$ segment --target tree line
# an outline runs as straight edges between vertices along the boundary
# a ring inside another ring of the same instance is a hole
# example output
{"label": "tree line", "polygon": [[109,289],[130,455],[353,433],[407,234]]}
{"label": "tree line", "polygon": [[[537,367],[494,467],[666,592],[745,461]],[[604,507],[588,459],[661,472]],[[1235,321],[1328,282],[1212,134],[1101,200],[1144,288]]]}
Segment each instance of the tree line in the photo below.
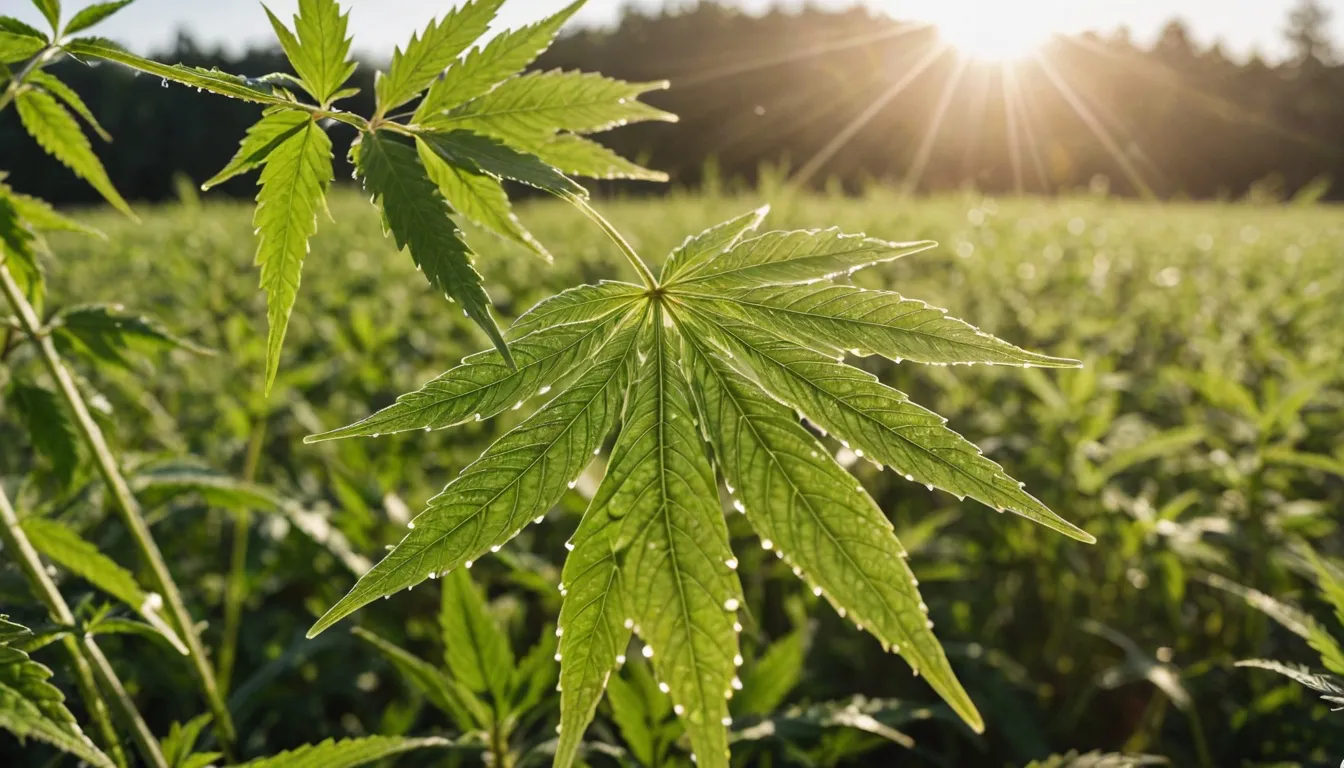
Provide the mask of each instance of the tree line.
{"label": "tree line", "polygon": [[[1284,61],[1229,56],[1220,45],[1200,47],[1178,20],[1168,24],[1153,44],[1138,44],[1127,31],[1055,37],[1036,57],[1008,65],[972,61],[940,43],[935,29],[891,19],[867,8],[778,10],[754,16],[713,1],[652,13],[628,9],[612,28],[580,30],[561,39],[534,67],[594,70],[627,80],[671,80],[671,89],[649,95],[647,101],[681,116],[680,122],[629,126],[602,138],[614,148],[669,173],[675,183],[691,186],[727,178],[751,182],[767,166],[802,183],[856,189],[869,182],[895,183],[923,193],[972,186],[992,193],[1052,193],[1102,184],[1114,194],[1176,198],[1286,197],[1305,189],[1344,197],[1344,156],[1344,66],[1337,62],[1327,30],[1329,15],[1319,0],[1301,0],[1285,22],[1284,35],[1293,55]],[[156,201],[175,195],[175,179],[205,180],[228,161],[257,108],[104,67],[66,60],[52,70],[81,93],[115,142],[93,141],[113,180],[130,197]],[[57,170],[8,113],[0,124],[0,150],[16,187],[62,203],[95,202],[82,183]],[[159,59],[256,76],[288,68],[278,50],[252,50],[239,54],[204,49],[184,33]],[[361,91],[351,109],[371,109],[374,66],[364,66],[354,78]],[[331,129],[340,158],[353,133],[339,124]],[[244,178],[222,188],[229,194],[251,197],[255,188]]]}

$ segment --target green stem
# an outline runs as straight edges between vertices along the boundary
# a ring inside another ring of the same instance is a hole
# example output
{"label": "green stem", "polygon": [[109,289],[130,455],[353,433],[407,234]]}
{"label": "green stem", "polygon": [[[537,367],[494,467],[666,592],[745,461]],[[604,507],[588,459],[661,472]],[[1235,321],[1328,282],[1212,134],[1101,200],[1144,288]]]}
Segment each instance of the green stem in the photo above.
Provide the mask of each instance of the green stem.
{"label": "green stem", "polygon": [[13,77],[6,87],[3,93],[0,93],[0,111],[4,110],[15,97],[29,75],[52,59],[60,49],[49,46],[33,57],[23,69]]}
{"label": "green stem", "polygon": [[25,331],[32,339],[66,403],[75,417],[75,426],[94,457],[98,470],[108,489],[125,526],[150,569],[154,588],[164,597],[177,629],[189,650],[193,669],[212,714],[222,751],[230,758],[236,735],[226,703],[218,687],[195,625],[176,584],[113,454],[49,336],[41,333],[42,324],[36,312],[6,266],[0,262],[0,286]]}
{"label": "green stem", "polygon": [[[218,677],[221,688],[225,693],[229,689],[232,672],[236,661],[243,606],[247,596],[246,567],[251,514],[250,510],[238,510],[234,517],[229,577],[225,598],[224,634],[221,643],[218,667]],[[266,422],[263,416],[260,421],[254,423],[247,449],[243,475],[243,481],[252,482],[255,477],[265,439]]]}
{"label": "green stem", "polygon": [[[156,768],[168,767],[151,732],[92,637],[87,635],[80,638],[68,633],[60,640],[70,657],[77,685],[85,702],[90,717],[98,728],[104,748],[121,768],[128,766],[127,758],[112,725],[107,704],[95,683],[95,670],[105,689],[111,693],[147,764]],[[22,570],[34,595],[44,604],[53,623],[76,632],[76,621],[68,605],[47,573],[36,550],[24,532],[17,514],[4,490],[0,487],[0,539]]]}
{"label": "green stem", "polygon": [[597,224],[603,231],[617,246],[636,271],[646,287],[652,290],[658,288],[658,283],[652,272],[628,242],[614,226],[585,200],[578,198],[570,198],[574,205],[589,218]]}

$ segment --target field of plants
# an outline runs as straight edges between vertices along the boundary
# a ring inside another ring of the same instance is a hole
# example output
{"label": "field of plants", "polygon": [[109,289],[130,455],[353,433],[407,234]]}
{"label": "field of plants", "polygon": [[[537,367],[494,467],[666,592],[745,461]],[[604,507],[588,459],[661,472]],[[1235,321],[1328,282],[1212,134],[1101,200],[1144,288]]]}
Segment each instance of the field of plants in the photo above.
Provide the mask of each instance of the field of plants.
{"label": "field of plants", "polygon": [[[1326,700],[1285,677],[1234,663],[1260,657],[1319,666],[1333,618],[1315,585],[1336,572],[1338,510],[1344,501],[1344,275],[1338,267],[1344,220],[1332,207],[1130,203],[1082,197],[1049,201],[950,197],[915,201],[877,187],[858,198],[796,194],[768,182],[758,193],[673,193],[669,199],[605,201],[598,205],[649,262],[658,262],[690,234],[771,200],[770,229],[836,227],[892,240],[936,239],[939,248],[855,273],[853,283],[919,297],[1024,348],[1085,361],[1080,370],[972,366],[914,367],[861,357],[855,363],[939,414],[1059,514],[1097,537],[1090,546],[883,470],[833,439],[826,442],[894,522],[941,642],[988,727],[976,736],[901,661],[835,611],[756,539],[741,515],[727,516],[743,579],[741,692],[731,700],[735,765],[1020,765],[1072,750],[1158,755],[1177,766],[1332,765],[1344,757],[1344,739]],[[256,285],[250,206],[196,198],[140,212],[141,226],[101,211],[78,216],[110,239],[53,236],[47,312],[85,302],[124,302],[204,349],[119,355],[118,365],[75,371],[126,471],[210,648],[247,758],[330,738],[381,734],[448,737],[457,747],[405,755],[398,765],[478,764],[485,757],[543,766],[559,720],[554,638],[565,549],[610,454],[610,444],[547,518],[471,568],[372,605],[311,641],[304,635],[437,492],[533,406],[453,429],[304,445],[304,436],[355,422],[490,344],[442,302],[379,232],[376,211],[356,193],[336,191],[312,249],[279,374],[269,399],[263,396],[267,309]],[[519,216],[556,256],[549,266],[523,248],[473,232],[487,286],[505,322],[558,289],[633,275],[603,232],[558,202],[523,204]],[[610,685],[590,733],[590,764],[688,765],[670,702],[634,651]],[[81,469],[58,497],[51,461],[34,453],[5,417],[0,456],[21,512],[54,515],[133,571],[137,559],[91,471]],[[204,711],[186,663],[159,637],[108,633],[103,643],[148,722],[160,734]],[[436,679],[465,681],[492,621],[508,642],[488,644],[503,680],[482,680],[497,706],[479,712]],[[13,571],[0,580],[0,611],[32,628],[43,625]],[[0,763],[36,767],[58,753],[1,740]],[[64,589],[88,615],[104,602],[63,572]],[[440,609],[477,617],[470,627],[439,626]],[[476,593],[488,599],[487,613],[472,612]]]}

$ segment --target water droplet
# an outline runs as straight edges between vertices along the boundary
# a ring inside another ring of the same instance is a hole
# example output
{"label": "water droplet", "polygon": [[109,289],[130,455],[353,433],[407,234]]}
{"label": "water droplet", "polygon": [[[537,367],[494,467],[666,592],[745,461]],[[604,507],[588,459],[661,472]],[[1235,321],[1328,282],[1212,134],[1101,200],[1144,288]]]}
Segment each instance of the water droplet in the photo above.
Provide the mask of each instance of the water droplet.
{"label": "water droplet", "polygon": [[733,722],[732,716],[724,716],[721,720],[721,724],[724,726],[731,726]]}
{"label": "water droplet", "polygon": [[651,646],[645,645],[642,650],[642,655],[646,658],[652,658],[654,652]]}
{"label": "water droplet", "polygon": [[725,565],[731,570],[735,570],[738,566],[738,562],[736,558],[731,558],[725,561]]}
{"label": "water droplet", "polygon": [[817,586],[812,589],[814,596],[820,597],[823,593],[823,589],[819,586]]}
{"label": "water droplet", "polygon": [[623,665],[626,661],[626,656],[623,654],[618,654],[616,657],[616,661],[617,665]]}
{"label": "water droplet", "polygon": [[499,552],[501,547],[498,545],[494,545],[490,547],[490,552],[495,553]]}
{"label": "water droplet", "polygon": [[742,690],[743,685],[740,679],[736,676],[732,677],[731,685],[732,689],[738,691]]}
{"label": "water droplet", "polygon": [[555,631],[555,635],[557,638],[563,636],[563,632],[564,632],[563,628],[559,627],[557,627]]}
{"label": "water droplet", "polygon": [[543,522],[545,518],[544,515],[540,515],[542,516],[539,516],[534,519],[534,523],[539,524]]}
{"label": "water droplet", "polygon": [[745,505],[739,500],[734,500],[733,507],[740,513],[745,514],[746,512]]}
{"label": "water droplet", "polygon": [[474,564],[472,560],[468,560],[464,562],[464,567],[468,569],[472,568],[473,564]]}
{"label": "water droplet", "polygon": [[567,551],[572,551],[576,548],[573,542],[567,541],[564,545]]}
{"label": "water droplet", "polygon": [[624,622],[624,628],[628,629],[632,629],[634,624],[632,619],[627,618]]}
{"label": "water droplet", "polygon": [[682,704],[674,705],[674,712],[677,716],[681,716],[685,714],[685,708]]}
{"label": "water droplet", "polygon": [[659,689],[662,693],[666,694],[670,693],[670,686],[665,682],[660,682],[658,685]]}
{"label": "water droplet", "polygon": [[412,521],[407,524],[408,529],[414,529],[415,525],[414,521]]}
{"label": "water droplet", "polygon": [[735,598],[730,598],[724,602],[724,606],[725,610],[734,611],[738,609],[739,605],[739,601]]}
{"label": "water droplet", "polygon": [[559,663],[562,659],[562,654],[558,652],[554,655],[554,660]]}
{"label": "water droplet", "polygon": [[736,654],[733,659],[734,665],[740,667],[744,662],[743,658],[740,654]]}

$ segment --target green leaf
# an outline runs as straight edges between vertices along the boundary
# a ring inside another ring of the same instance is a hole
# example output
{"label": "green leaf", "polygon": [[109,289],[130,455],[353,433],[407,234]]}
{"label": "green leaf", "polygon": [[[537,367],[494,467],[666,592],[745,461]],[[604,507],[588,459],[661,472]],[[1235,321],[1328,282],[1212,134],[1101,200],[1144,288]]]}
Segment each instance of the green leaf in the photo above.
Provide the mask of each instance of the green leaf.
{"label": "green leaf", "polygon": [[336,741],[329,739],[315,745],[308,745],[269,757],[255,760],[242,764],[239,768],[353,768],[408,752],[426,748],[441,748],[451,746],[451,742],[441,737],[410,738],[379,736]]}
{"label": "green leaf", "polygon": [[774,231],[739,243],[721,255],[706,261],[697,269],[669,285],[695,293],[718,295],[729,289],[800,283],[832,278],[879,263],[890,261],[935,247],[936,243],[929,241],[894,243],[858,235],[850,235],[836,228],[825,230]]}
{"label": "green leaf", "polygon": [[43,387],[22,383],[16,379],[11,384],[7,393],[11,414],[22,422],[35,449],[50,461],[54,472],[64,488],[69,486],[79,459],[78,447],[79,439],[67,417],[56,394]]}
{"label": "green leaf", "polygon": [[171,726],[169,735],[162,740],[160,744],[162,753],[170,768],[180,768],[191,756],[202,731],[210,722],[212,718],[209,714],[203,714],[191,719],[185,725],[175,721]]}
{"label": "green leaf", "polygon": [[513,145],[518,149],[531,153],[546,163],[567,174],[589,178],[606,179],[624,179],[663,182],[669,180],[666,173],[650,170],[623,158],[603,145],[584,137],[571,134],[562,134],[551,139]]}
{"label": "green leaf", "polygon": [[[625,623],[630,614],[621,583],[620,568],[614,544],[620,526],[603,512],[590,507],[569,543],[572,547],[562,570],[563,601],[558,625],[562,633],[559,641],[561,705],[561,719],[554,765],[563,768],[572,765],[583,742],[583,737],[612,674],[623,660],[633,630]],[[651,749],[641,750],[637,744],[627,740],[630,748],[638,755],[651,754]]]}
{"label": "green leaf", "polygon": [[86,56],[116,63],[170,81],[230,97],[265,104],[276,105],[295,104],[292,99],[276,93],[270,85],[220,71],[177,65],[164,64],[132,54],[110,40],[94,37],[73,39],[62,46],[74,57]]}
{"label": "green leaf", "polygon": [[801,680],[808,646],[807,630],[800,628],[770,645],[763,656],[743,672],[743,690],[732,699],[731,708],[734,716],[766,715],[776,710]]}
{"label": "green leaf", "polygon": [[99,551],[97,547],[81,538],[75,531],[52,519],[29,517],[23,521],[22,528],[36,549],[44,556],[100,590],[119,600],[145,619],[181,654],[186,655],[190,652],[160,613],[163,603],[162,596],[145,592],[138,584],[130,572]]}
{"label": "green leaf", "polygon": [[[413,35],[404,51],[399,47],[394,50],[391,64],[386,75],[379,78],[375,86],[379,110],[383,114],[409,101],[436,82],[467,48],[485,33],[503,0],[472,0],[447,14],[442,20],[432,20],[422,34]],[[525,66],[525,62],[504,73],[501,78]]]}
{"label": "green leaf", "polygon": [[343,14],[337,0],[299,0],[299,12],[294,18],[295,32],[291,32],[267,7],[266,12],[284,51],[306,91],[320,104],[327,105],[342,88],[357,68],[356,63],[349,58],[351,40],[348,36],[348,12]]}
{"label": "green leaf", "polygon": [[1344,682],[1332,675],[1317,673],[1299,665],[1263,659],[1251,659],[1236,662],[1237,667],[1256,668],[1271,671],[1286,677],[1312,690],[1322,694],[1322,698],[1336,707],[1344,704]]}
{"label": "green leaf", "polygon": [[509,641],[489,613],[486,603],[466,569],[457,569],[442,580],[439,621],[445,649],[445,661],[455,678],[476,693],[490,692],[499,712],[503,712],[508,699],[509,684],[515,661]]}
{"label": "green leaf", "polygon": [[819,729],[845,727],[872,734],[907,748],[914,748],[915,742],[911,737],[898,730],[895,726],[920,723],[933,717],[935,709],[899,700],[855,698],[848,701],[831,701],[805,706],[792,707],[734,732],[732,738],[734,743],[776,739],[788,744],[815,737]]}
{"label": "green leaf", "polygon": [[[490,91],[496,84],[522,70],[550,45],[563,25],[587,0],[577,0],[552,16],[518,30],[507,31],[494,37],[484,48],[474,49],[433,83],[412,119],[412,123],[423,123],[431,116],[461,105]],[[484,4],[490,4],[495,0],[484,0]],[[427,80],[420,88],[430,84]]]}
{"label": "green leaf", "polygon": [[49,668],[30,659],[27,653],[5,645],[27,633],[26,629],[6,621],[0,615],[0,629],[4,629],[0,641],[0,728],[9,731],[21,741],[32,739],[46,743],[100,768],[111,768],[115,764],[94,745],[80,729],[73,716],[65,706],[63,694],[47,681],[53,674]]}
{"label": "green leaf", "polygon": [[111,2],[95,3],[79,10],[66,25],[63,35],[68,36],[85,30],[99,23],[136,0],[115,0]]}
{"label": "green leaf", "polygon": [[1042,761],[1032,761],[1026,768],[1140,768],[1144,766],[1156,766],[1168,764],[1163,757],[1114,753],[1104,753],[1098,750],[1085,753],[1073,751],[1060,755],[1053,755]]}
{"label": "green leaf", "polygon": [[551,325],[509,344],[517,367],[508,367],[498,352],[491,350],[467,356],[461,365],[446,372],[416,391],[402,395],[394,404],[353,425],[307,438],[305,443],[360,436],[372,436],[422,429],[440,429],[469,421],[490,418],[535,396],[546,394],[557,381],[586,363],[614,332],[633,297],[618,297],[603,301],[604,313],[571,323]]}
{"label": "green leaf", "polygon": [[[42,232],[60,231],[82,234],[104,240],[106,236],[100,231],[60,214],[46,202],[37,198],[17,193],[4,183],[0,183],[0,242],[8,242],[3,229],[5,225],[2,219],[7,216],[16,216],[35,231]],[[12,230],[9,236],[13,236]]]}
{"label": "green leaf", "polygon": [[569,289],[539,302],[514,321],[508,330],[508,337],[518,339],[540,330],[563,324],[580,323],[603,316],[622,307],[626,307],[645,294],[646,289],[641,286],[617,281],[602,281],[594,285],[584,285]]}
{"label": "green leaf", "polygon": [[306,113],[296,110],[274,109],[267,111],[260,120],[249,128],[237,152],[224,169],[202,185],[202,190],[208,190],[232,178],[258,168],[280,146],[312,123],[311,117]]}
{"label": "green leaf", "polygon": [[386,229],[391,232],[399,249],[409,249],[411,256],[434,288],[462,304],[465,313],[485,331],[510,366],[513,362],[502,335],[491,314],[489,298],[472,263],[471,252],[461,238],[461,232],[450,217],[447,205],[412,147],[377,133],[364,133],[358,154],[357,167],[366,187],[382,209]]}
{"label": "green leaf", "polygon": [[59,0],[32,0],[32,4],[38,9],[49,23],[54,33],[59,30],[59,22],[61,10]]}
{"label": "green leaf", "polygon": [[614,547],[622,553],[621,578],[636,633],[644,640],[658,678],[667,684],[677,713],[684,723],[700,766],[727,766],[728,697],[733,689],[737,648],[736,611],[742,599],[724,519],[717,500],[717,486],[696,425],[689,385],[680,368],[675,330],[655,315],[649,341],[611,461],[587,516],[620,521]]}
{"label": "green leaf", "polygon": [[47,45],[47,38],[41,33],[16,19],[0,16],[0,64],[17,63],[28,59],[43,50]]}
{"label": "green leaf", "polygon": [[756,230],[769,212],[770,206],[766,205],[687,238],[685,242],[672,253],[664,264],[659,280],[660,283],[667,284],[693,274],[701,269],[709,262],[735,246],[751,233]]}
{"label": "green leaf", "polygon": [[493,444],[481,457],[463,470],[411,523],[410,533],[313,626],[308,635],[315,635],[374,599],[414,586],[433,575],[446,573],[469,563],[513,538],[528,522],[550,510],[589,463],[615,421],[635,345],[634,323],[627,321],[602,348],[593,353],[591,367],[568,388]]}
{"label": "green leaf", "polygon": [[[618,727],[622,741],[642,766],[655,765],[657,760],[654,743],[654,735],[651,729],[651,716],[638,689],[626,681],[619,675],[611,675],[607,685],[607,696],[611,717]],[[556,765],[564,768],[567,764],[557,759]],[[662,692],[655,692],[656,696],[663,697]]]}
{"label": "green leaf", "polygon": [[440,157],[451,165],[497,178],[516,181],[564,198],[587,198],[587,191],[562,173],[533,156],[519,152],[492,138],[463,130],[417,134],[417,139],[432,148]]}
{"label": "green leaf", "polygon": [[52,320],[49,326],[58,345],[66,350],[87,356],[92,359],[112,363],[129,369],[131,365],[124,355],[125,351],[148,352],[170,349],[184,349],[196,354],[211,355],[212,351],[174,334],[154,318],[130,312],[120,305],[97,304],[93,305],[79,305],[61,310]]}
{"label": "green leaf", "polygon": [[34,250],[35,236],[22,219],[17,198],[11,194],[7,186],[0,184],[0,257],[4,257],[0,267],[8,269],[26,295],[39,299],[43,290],[43,276]]}
{"label": "green leaf", "polygon": [[[799,423],[791,409],[780,404],[731,367],[725,358],[694,342],[688,346],[700,409],[727,483],[738,496],[733,505],[747,516],[767,548],[775,549],[806,580],[829,599],[837,610],[874,634],[886,649],[901,653],[911,665],[976,731],[983,731],[983,720],[958,680],[931,629],[916,583],[891,525],[868,494]],[[758,695],[768,704],[776,692],[765,691]],[[887,409],[874,403],[867,407],[885,413]],[[743,710],[763,715],[768,709]]]}
{"label": "green leaf", "polygon": [[[945,316],[947,311],[889,292],[845,286],[802,285],[755,288],[720,293],[722,306],[747,323],[768,326],[778,333],[824,354],[880,355],[900,363],[904,360],[933,364],[994,364],[1051,368],[1078,367],[1080,362],[1032,353],[983,332],[963,321]],[[706,289],[702,294],[692,285],[684,289],[685,294],[713,298],[716,292]]]}
{"label": "green leaf", "polygon": [[654,120],[676,122],[676,116],[640,102],[638,97],[650,91],[667,89],[669,82],[628,83],[591,73],[557,71],[532,72],[507,80],[491,91],[449,112],[428,116],[423,124],[436,130],[462,128],[507,139],[515,138],[523,141],[549,138],[558,132],[587,133],[601,132],[624,125]]}
{"label": "green leaf", "polygon": [[513,694],[510,713],[515,717],[522,717],[532,713],[556,683],[558,666],[554,660],[557,650],[558,638],[552,626],[543,627],[541,638],[513,670],[510,685]]}
{"label": "green leaf", "polygon": [[38,90],[24,89],[15,98],[15,104],[24,127],[43,149],[92,186],[114,207],[131,218],[135,217],[129,206],[112,185],[101,162],[93,152],[90,143],[71,114],[48,93]]}
{"label": "green leaf", "polygon": [[278,143],[265,159],[260,179],[254,223],[260,238],[255,262],[261,269],[261,286],[267,294],[269,328],[265,380],[265,390],[269,393],[277,373],[286,330],[298,293],[303,263],[309,249],[309,240],[316,233],[318,214],[324,207],[326,191],[333,178],[331,142],[325,131],[313,120],[309,119],[298,130]]}
{"label": "green leaf", "polygon": [[450,207],[479,226],[523,246],[549,261],[553,260],[552,256],[532,234],[528,232],[513,212],[508,196],[503,186],[495,177],[452,166],[421,139],[417,139],[417,151],[429,177],[436,185]]}
{"label": "green leaf", "polygon": [[368,630],[356,626],[351,632],[378,650],[397,670],[405,680],[423,695],[436,707],[453,719],[461,731],[468,731],[487,728],[492,720],[489,708],[474,695],[471,690],[451,679],[436,667],[427,663],[406,651],[384,640]]}
{"label": "green leaf", "polygon": [[892,468],[910,480],[943,489],[960,497],[968,496],[999,510],[1007,509],[1055,531],[1090,544],[1096,539],[1059,517],[1031,495],[972,444],[945,426],[945,419],[909,401],[905,395],[878,382],[871,374],[802,348],[757,327],[718,315],[710,319],[715,337],[763,389],[800,412],[807,420],[846,442],[869,459]]}

